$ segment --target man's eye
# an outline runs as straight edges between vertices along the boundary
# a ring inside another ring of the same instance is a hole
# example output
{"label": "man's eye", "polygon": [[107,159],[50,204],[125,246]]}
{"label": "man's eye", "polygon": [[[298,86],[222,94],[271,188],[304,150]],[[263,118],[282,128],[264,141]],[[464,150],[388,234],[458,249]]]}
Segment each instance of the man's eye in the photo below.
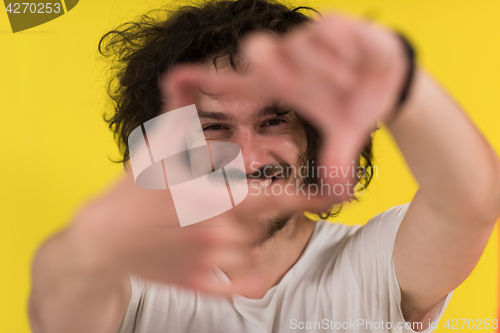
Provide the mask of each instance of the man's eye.
{"label": "man's eye", "polygon": [[275,126],[284,123],[286,123],[286,121],[282,119],[276,118],[275,119],[271,119],[267,121],[262,125],[265,126]]}
{"label": "man's eye", "polygon": [[203,131],[215,131],[225,129],[223,126],[219,125],[210,125],[205,127],[204,126]]}

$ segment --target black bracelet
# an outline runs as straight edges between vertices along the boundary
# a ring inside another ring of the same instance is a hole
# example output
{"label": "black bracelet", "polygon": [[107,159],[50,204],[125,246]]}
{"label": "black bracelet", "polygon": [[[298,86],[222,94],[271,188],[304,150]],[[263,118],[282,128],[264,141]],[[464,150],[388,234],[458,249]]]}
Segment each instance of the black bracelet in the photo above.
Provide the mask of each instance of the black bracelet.
{"label": "black bracelet", "polygon": [[415,63],[416,53],[413,47],[406,37],[400,33],[396,33],[397,37],[401,42],[403,46],[405,54],[407,59],[408,65],[407,73],[399,94],[392,117],[391,122],[398,115],[404,104],[408,99],[415,73],[416,64]]}

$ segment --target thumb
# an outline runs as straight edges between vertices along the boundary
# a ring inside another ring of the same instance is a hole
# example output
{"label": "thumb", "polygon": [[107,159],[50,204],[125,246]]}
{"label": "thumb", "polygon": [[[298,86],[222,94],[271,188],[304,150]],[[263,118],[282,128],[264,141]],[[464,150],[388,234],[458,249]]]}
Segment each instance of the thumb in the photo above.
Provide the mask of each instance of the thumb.
{"label": "thumb", "polygon": [[342,193],[341,197],[343,201],[349,199],[357,182],[357,167],[359,163],[359,153],[365,141],[365,137],[359,133],[343,128],[337,128],[326,136],[325,144],[321,152],[319,159],[320,164],[326,166],[331,172],[325,174],[323,181],[336,189],[335,194]]}

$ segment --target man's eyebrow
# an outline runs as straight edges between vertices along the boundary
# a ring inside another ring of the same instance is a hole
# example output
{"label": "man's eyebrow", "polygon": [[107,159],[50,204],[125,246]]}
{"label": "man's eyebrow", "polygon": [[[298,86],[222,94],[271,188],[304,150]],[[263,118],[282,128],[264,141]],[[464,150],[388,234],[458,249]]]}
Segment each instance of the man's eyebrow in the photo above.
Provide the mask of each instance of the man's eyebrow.
{"label": "man's eyebrow", "polygon": [[220,121],[228,121],[233,119],[232,115],[230,114],[219,112],[208,111],[202,110],[198,110],[199,119],[200,118],[207,118]]}
{"label": "man's eyebrow", "polygon": [[286,115],[291,112],[291,110],[287,108],[286,108],[276,105],[273,104],[262,108],[262,109],[256,111],[253,115],[254,118],[258,118],[268,116],[282,116]]}
{"label": "man's eyebrow", "polygon": [[[252,116],[255,119],[268,116],[284,116],[290,113],[292,111],[286,108],[275,105],[270,105],[258,110],[254,112]],[[198,110],[199,118],[206,118],[215,120],[220,121],[229,121],[233,120],[233,115],[228,113],[210,111],[202,110]]]}

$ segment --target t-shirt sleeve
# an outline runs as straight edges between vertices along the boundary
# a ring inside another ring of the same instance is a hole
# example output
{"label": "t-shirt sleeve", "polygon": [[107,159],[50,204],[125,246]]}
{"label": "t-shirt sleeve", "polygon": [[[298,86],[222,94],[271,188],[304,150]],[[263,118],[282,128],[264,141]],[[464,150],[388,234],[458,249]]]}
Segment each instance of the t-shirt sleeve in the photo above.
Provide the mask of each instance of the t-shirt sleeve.
{"label": "t-shirt sleeve", "polygon": [[130,302],[125,315],[119,328],[117,333],[135,333],[136,321],[142,308],[141,304],[143,303],[145,294],[149,284],[148,281],[141,279],[134,275],[129,275],[131,283],[132,289],[132,293]]}
{"label": "t-shirt sleeve", "polygon": [[[390,322],[393,329],[388,331],[411,333],[423,327],[413,326],[409,323],[405,323],[401,308],[401,292],[394,267],[393,252],[396,235],[401,222],[409,207],[410,203],[396,206],[374,217],[355,233],[346,248],[346,254],[349,259],[357,285],[364,300],[365,312],[370,318],[365,318],[374,322]],[[449,293],[438,305],[436,313],[431,321],[436,326],[444,311],[453,293]],[[432,332],[432,325],[423,332],[427,333]],[[425,327],[429,322],[422,323]]]}

